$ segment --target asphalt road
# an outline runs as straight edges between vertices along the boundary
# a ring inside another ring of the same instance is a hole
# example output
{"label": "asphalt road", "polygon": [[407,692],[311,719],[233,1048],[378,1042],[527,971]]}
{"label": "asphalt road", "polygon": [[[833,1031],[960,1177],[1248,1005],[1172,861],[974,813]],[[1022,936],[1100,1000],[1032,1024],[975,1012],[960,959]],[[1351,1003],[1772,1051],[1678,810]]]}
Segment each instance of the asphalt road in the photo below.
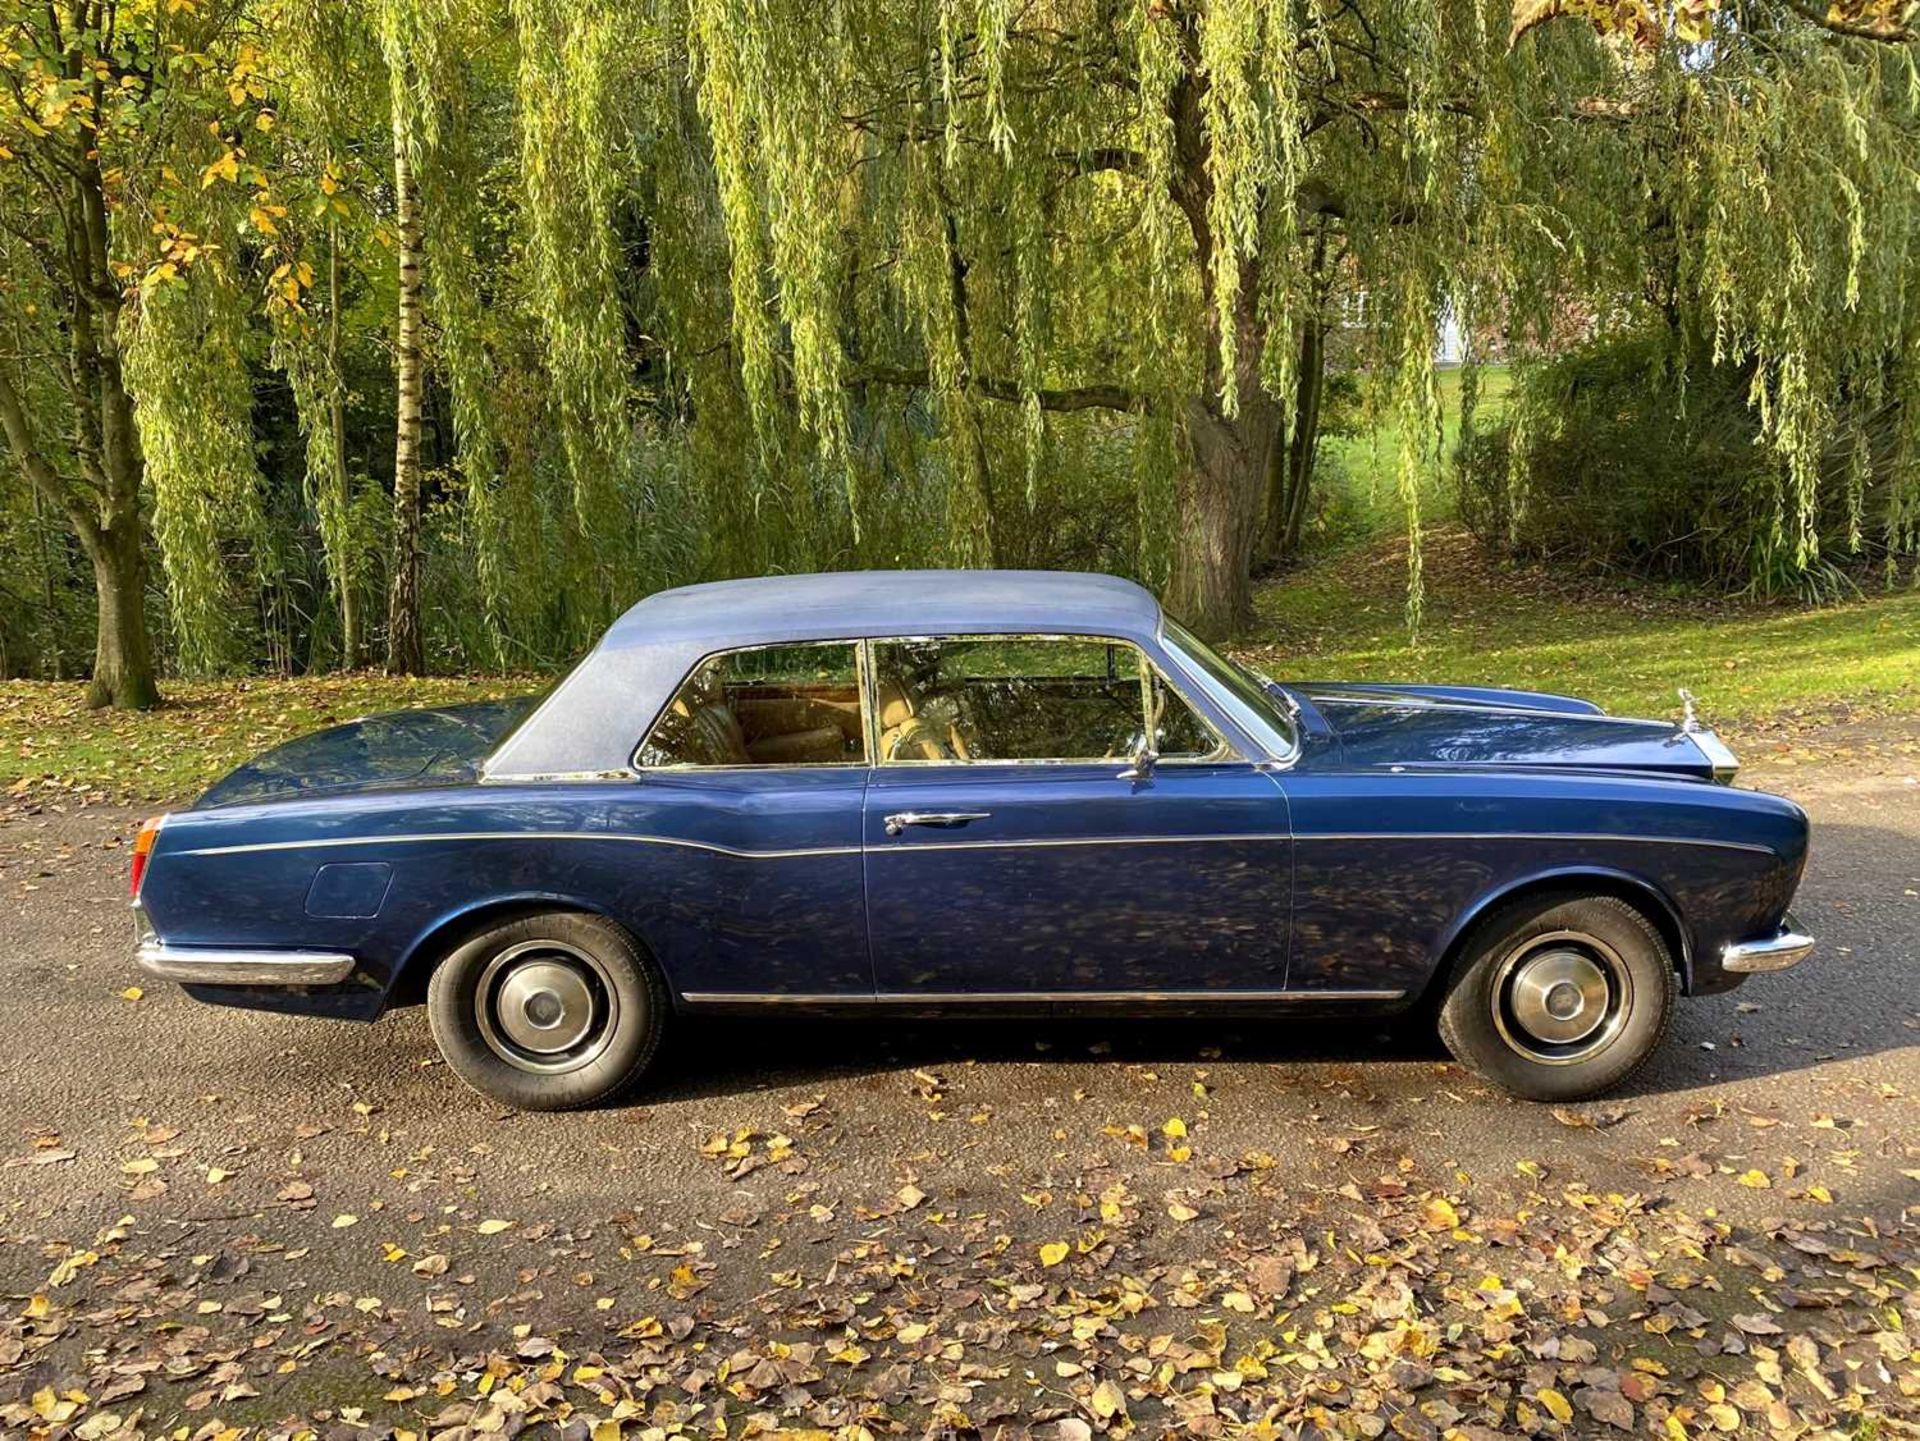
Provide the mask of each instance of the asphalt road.
{"label": "asphalt road", "polygon": [[[728,1350],[763,1338],[750,1318],[773,1296],[822,1296],[876,1244],[912,1258],[916,1283],[958,1305],[976,1297],[989,1241],[1013,1270],[1055,1274],[1029,1254],[1111,1222],[1131,1270],[1161,1276],[1322,1228],[1342,1197],[1387,1213],[1400,1196],[1392,1177],[1451,1196],[1463,1214],[1520,1218],[1584,1192],[1708,1218],[1766,1245],[1787,1218],[1858,1219],[1872,1236],[1906,1236],[1920,1206],[1920,727],[1780,753],[1754,777],[1803,801],[1816,821],[1814,854],[1796,912],[1822,944],[1813,961],[1725,996],[1684,1002],[1663,1053],[1620,1096],[1559,1112],[1490,1093],[1425,1038],[1368,1025],[699,1023],[673,1035],[662,1070],[631,1107],[563,1117],[507,1114],[465,1090],[439,1062],[418,1009],[364,1027],[205,1008],[133,972],[124,892],[125,844],[139,815],[119,808],[43,809],[0,822],[0,1004],[9,1020],[0,1119],[0,1292],[31,1314],[36,1293],[88,1320],[0,1351],[0,1400],[90,1378],[98,1408],[104,1355],[131,1355],[170,1310],[214,1334],[304,1296],[308,1331],[361,1335],[360,1358],[561,1338],[571,1351],[680,1312],[683,1326],[730,1318]],[[147,1421],[255,1408],[259,1418],[336,1407],[354,1388],[300,1394],[242,1358],[140,1375]],[[1106,1424],[1077,1380],[1048,1379],[1058,1405]],[[1108,1210],[1094,1199],[1118,1184],[1128,1199]]]}

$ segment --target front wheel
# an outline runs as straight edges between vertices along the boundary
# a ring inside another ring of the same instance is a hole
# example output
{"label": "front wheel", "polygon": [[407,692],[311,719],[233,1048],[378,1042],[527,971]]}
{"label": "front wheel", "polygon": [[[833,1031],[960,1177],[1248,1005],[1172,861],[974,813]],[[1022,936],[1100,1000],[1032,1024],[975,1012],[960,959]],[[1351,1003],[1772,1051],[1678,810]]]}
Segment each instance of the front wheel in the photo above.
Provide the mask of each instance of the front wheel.
{"label": "front wheel", "polygon": [[1619,1085],[1642,1066],[1664,1038],[1677,992],[1676,969],[1663,938],[1642,913],[1613,896],[1524,899],[1495,913],[1477,928],[1450,980],[1439,1015],[1440,1037],[1460,1063],[1513,1093],[1534,1100],[1565,1101],[1590,1098]]}
{"label": "front wheel", "polygon": [[471,937],[436,967],[429,982],[427,1004],[431,1033],[450,1067],[472,1088],[493,1099],[523,1110],[574,1110],[613,1099],[636,1082],[657,1051],[669,1005],[657,971],[624,929],[602,918],[578,913],[552,912],[518,918]]}

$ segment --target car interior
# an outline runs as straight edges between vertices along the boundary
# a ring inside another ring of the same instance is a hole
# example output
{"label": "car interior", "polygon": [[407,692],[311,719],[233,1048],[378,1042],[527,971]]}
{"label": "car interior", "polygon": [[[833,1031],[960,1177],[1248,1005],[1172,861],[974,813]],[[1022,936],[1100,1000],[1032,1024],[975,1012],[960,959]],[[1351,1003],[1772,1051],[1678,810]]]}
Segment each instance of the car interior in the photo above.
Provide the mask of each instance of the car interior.
{"label": "car interior", "polygon": [[[874,646],[877,756],[882,763],[1126,758],[1146,743],[1139,653],[1117,642],[981,640],[884,642]],[[693,673],[636,757],[642,766],[857,764],[864,759],[859,691],[849,647],[778,647],[714,657]],[[1154,749],[1161,754],[1195,756],[1213,753],[1218,742],[1186,704],[1156,679],[1152,689],[1158,713]]]}
{"label": "car interior", "polygon": [[729,766],[863,763],[865,756],[861,705],[854,648],[847,644],[775,647],[726,653],[705,660],[682,686],[635,757],[641,766]]}

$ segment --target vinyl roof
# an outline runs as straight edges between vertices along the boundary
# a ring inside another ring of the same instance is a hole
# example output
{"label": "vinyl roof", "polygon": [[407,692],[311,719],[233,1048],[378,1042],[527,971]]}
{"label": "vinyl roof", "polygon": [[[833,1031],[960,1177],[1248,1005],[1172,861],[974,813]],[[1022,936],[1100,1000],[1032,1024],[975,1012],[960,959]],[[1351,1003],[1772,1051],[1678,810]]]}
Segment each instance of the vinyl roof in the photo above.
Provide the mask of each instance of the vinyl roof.
{"label": "vinyl roof", "polygon": [[1155,646],[1161,613],[1154,596],[1132,582],[1096,574],[1037,571],[913,571],[901,570],[799,575],[718,582],[659,592],[640,602],[614,623],[600,643],[486,762],[484,776],[495,781],[626,773],[636,743],[696,663],[714,650],[843,638],[1037,632],[1107,636]]}
{"label": "vinyl roof", "polygon": [[716,582],[658,592],[633,607],[611,626],[603,644],[607,649],[697,643],[710,647],[836,637],[1074,630],[1122,637],[1154,634],[1161,610],[1151,593],[1127,580],[1090,573],[1000,570],[898,570],[777,576]]}

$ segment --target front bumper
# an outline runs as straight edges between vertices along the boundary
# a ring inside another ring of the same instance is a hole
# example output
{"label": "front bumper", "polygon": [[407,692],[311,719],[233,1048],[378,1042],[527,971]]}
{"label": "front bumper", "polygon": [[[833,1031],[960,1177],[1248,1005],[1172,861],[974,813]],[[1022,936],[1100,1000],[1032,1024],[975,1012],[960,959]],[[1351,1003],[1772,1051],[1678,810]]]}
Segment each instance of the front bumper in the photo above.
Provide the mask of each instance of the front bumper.
{"label": "front bumper", "polygon": [[1775,935],[1759,940],[1731,943],[1724,947],[1721,958],[1722,969],[1730,973],[1745,974],[1780,971],[1796,965],[1811,953],[1816,943],[1812,937],[1800,931],[1790,914]]}

